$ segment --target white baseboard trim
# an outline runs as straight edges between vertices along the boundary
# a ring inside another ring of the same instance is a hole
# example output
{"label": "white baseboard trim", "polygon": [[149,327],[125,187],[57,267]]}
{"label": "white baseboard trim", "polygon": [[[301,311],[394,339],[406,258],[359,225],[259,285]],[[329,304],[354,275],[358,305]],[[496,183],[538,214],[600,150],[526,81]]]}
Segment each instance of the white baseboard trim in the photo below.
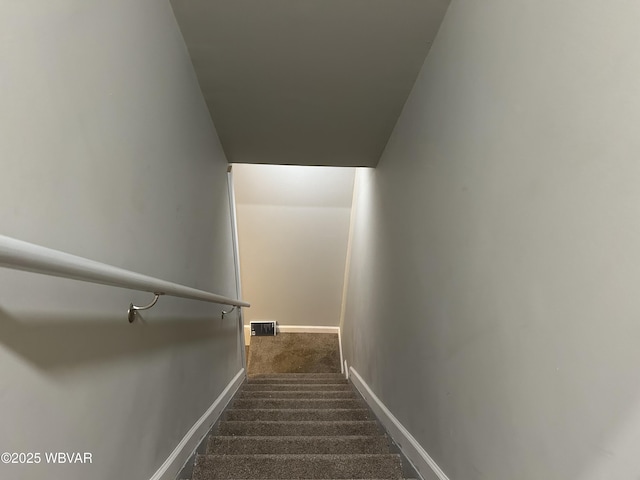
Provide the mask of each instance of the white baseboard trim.
{"label": "white baseboard trim", "polygon": [[350,377],[353,383],[395,442],[400,448],[406,457],[413,465],[422,478],[426,480],[449,480],[447,476],[437,464],[417,441],[409,432],[388,409],[374,393],[353,367],[350,367]]}
{"label": "white baseboard trim", "polygon": [[339,345],[340,363],[341,373],[345,375],[345,369],[343,351],[341,337],[341,329],[342,328],[338,327],[338,335]]}
{"label": "white baseboard trim", "polygon": [[308,326],[282,325],[278,325],[278,331],[282,333],[330,333],[334,334],[339,333],[339,326]]}
{"label": "white baseboard trim", "polygon": [[243,367],[230,382],[207,410],[185,435],[173,451],[161,466],[149,480],[174,480],[184,465],[198,446],[211,427],[219,417],[225,408],[245,379],[245,371]]}
{"label": "white baseboard trim", "polygon": [[[339,326],[303,326],[281,325],[277,325],[278,333],[329,333],[338,334],[341,371],[344,375],[343,354],[341,338],[341,331]],[[249,325],[245,325],[244,328],[245,345],[248,346],[250,342],[251,334]]]}

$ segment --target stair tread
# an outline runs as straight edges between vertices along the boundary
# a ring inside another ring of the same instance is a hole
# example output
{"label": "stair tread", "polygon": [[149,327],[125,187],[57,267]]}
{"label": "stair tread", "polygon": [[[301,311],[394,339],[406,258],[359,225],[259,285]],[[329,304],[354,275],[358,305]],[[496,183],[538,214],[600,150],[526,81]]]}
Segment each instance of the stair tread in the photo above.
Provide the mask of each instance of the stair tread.
{"label": "stair tread", "polygon": [[246,383],[243,387],[243,391],[266,390],[285,390],[289,389],[294,390],[312,391],[319,390],[328,390],[347,391],[352,390],[351,384],[343,383],[270,383],[266,383]]}
{"label": "stair tread", "polygon": [[285,408],[292,409],[299,408],[308,409],[313,408],[317,409],[336,408],[361,408],[366,404],[360,399],[286,399],[254,398],[237,398],[233,403],[232,407],[235,409],[252,408]]}
{"label": "stair tread", "polygon": [[264,424],[273,425],[278,424],[291,425],[295,424],[297,425],[320,424],[324,425],[333,423],[334,424],[378,424],[373,420],[349,420],[327,421],[302,420],[286,421],[288,420],[280,421],[270,421],[266,420],[248,421],[234,421],[224,420],[219,423],[224,424]]}
{"label": "stair tread", "polygon": [[253,436],[257,435],[261,436],[296,435],[304,436],[321,435],[346,435],[377,434],[381,433],[380,427],[376,421],[370,420],[342,421],[225,421],[220,422],[218,426],[217,434],[222,435]]}
{"label": "stair tread", "polygon": [[[278,408],[280,409],[273,408],[268,409],[254,409],[254,411],[273,412],[301,412],[299,411],[316,412],[318,409],[300,409]],[[335,408],[328,411],[345,412],[368,412],[368,409],[364,408]],[[247,409],[236,409],[230,408],[229,411],[244,411]]]}
{"label": "stair tread", "polygon": [[352,409],[307,409],[303,408],[293,409],[232,409],[225,411],[224,419],[230,421],[257,421],[261,420],[266,421],[274,421],[289,420],[293,421],[300,420],[328,421],[345,420],[374,420],[373,414],[367,409],[362,408]]}
{"label": "stair tread", "polygon": [[293,379],[287,378],[253,378],[249,377],[247,381],[248,384],[282,383],[313,384],[348,384],[347,380],[343,378],[340,379],[336,378],[317,378],[309,377]]}
{"label": "stair tread", "polygon": [[282,391],[278,390],[274,391],[256,391],[250,390],[248,391],[241,391],[239,394],[239,398],[245,398],[249,399],[253,398],[257,399],[261,398],[288,399],[351,399],[358,398],[355,392],[347,390],[348,391]]}
{"label": "stair tread", "polygon": [[344,454],[353,453],[386,454],[390,453],[389,440],[385,434],[378,435],[325,436],[257,436],[249,437],[227,436],[211,436],[207,450],[207,454],[225,454],[230,455],[253,454],[302,454],[306,453],[327,454]]}
{"label": "stair tread", "polygon": [[288,440],[293,440],[301,442],[307,440],[313,440],[314,442],[331,439],[338,442],[343,441],[352,441],[365,438],[382,438],[386,439],[388,437],[383,433],[375,435],[282,435],[275,437],[271,435],[255,435],[251,437],[240,437],[232,435],[212,435],[211,439],[219,438],[224,439],[245,440],[250,441],[261,440],[273,442]]}
{"label": "stair tread", "polygon": [[327,436],[286,436],[286,435],[274,437],[275,436],[254,436],[246,438],[245,437],[233,436],[215,435],[211,436],[211,439],[231,439],[245,441],[243,440],[251,441],[262,440],[272,442],[291,440],[300,441],[310,440],[317,441],[327,440],[329,439],[337,441],[352,441],[360,439],[378,438],[382,438],[386,439],[388,437],[383,433],[376,435],[362,435],[358,436],[354,435],[340,436],[333,435]]}
{"label": "stair tread", "polygon": [[251,479],[323,479],[327,478],[344,479],[358,478],[399,479],[403,477],[400,462],[400,456],[396,454],[266,454],[262,455],[199,455],[196,459],[193,480],[234,479],[242,478]]}
{"label": "stair tread", "polygon": [[290,377],[294,378],[307,377],[339,377],[344,378],[343,374],[338,372],[330,373],[320,373],[298,372],[293,372],[291,373],[266,373],[250,374],[248,378],[278,377]]}
{"label": "stair tread", "polygon": [[386,453],[382,454],[300,454],[249,454],[232,456],[228,455],[208,454],[201,454],[197,457],[236,458],[239,460],[249,460],[253,458],[259,459],[274,459],[297,460],[304,460],[325,459],[341,457],[346,460],[353,459],[370,459],[382,457],[390,459],[399,459],[401,455],[393,453]]}

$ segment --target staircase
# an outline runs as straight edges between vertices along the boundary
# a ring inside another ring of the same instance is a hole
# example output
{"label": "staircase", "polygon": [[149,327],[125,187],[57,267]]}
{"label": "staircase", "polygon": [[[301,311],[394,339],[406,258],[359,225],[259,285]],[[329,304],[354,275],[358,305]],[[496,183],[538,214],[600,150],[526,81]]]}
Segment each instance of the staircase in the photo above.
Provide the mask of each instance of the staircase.
{"label": "staircase", "polygon": [[341,374],[270,374],[251,376],[232,401],[210,436],[206,453],[196,457],[192,480],[235,479],[402,479],[403,475],[400,455],[392,452],[392,445],[366,405]]}

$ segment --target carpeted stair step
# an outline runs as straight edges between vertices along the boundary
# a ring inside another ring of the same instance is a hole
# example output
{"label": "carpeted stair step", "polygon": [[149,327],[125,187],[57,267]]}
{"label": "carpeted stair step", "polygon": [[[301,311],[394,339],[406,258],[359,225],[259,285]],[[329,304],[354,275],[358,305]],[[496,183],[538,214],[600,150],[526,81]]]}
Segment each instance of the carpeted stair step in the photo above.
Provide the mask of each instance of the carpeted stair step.
{"label": "carpeted stair step", "polygon": [[[302,373],[284,374],[264,373],[249,376],[223,413],[207,440],[207,444],[200,447],[194,463],[187,464],[179,478],[190,476],[188,480],[254,480],[258,479],[365,480],[401,479],[417,475],[401,458],[391,440],[356,389],[340,373]],[[260,363],[260,355],[253,351],[249,363],[255,371],[267,372],[275,369]],[[266,340],[263,345],[271,355],[274,346]],[[328,368],[320,371],[337,371]]]}
{"label": "carpeted stair step", "polygon": [[300,384],[348,384],[348,381],[344,377],[336,378],[316,378],[312,377],[295,379],[280,377],[250,378],[246,381],[250,384],[262,384],[266,383],[287,384],[295,383]]}
{"label": "carpeted stair step", "polygon": [[210,437],[207,453],[212,454],[240,455],[247,454],[391,454],[388,438],[383,435],[374,436],[258,436],[252,437],[220,436]]}
{"label": "carpeted stair step", "polygon": [[270,391],[266,390],[260,391],[246,391],[244,390],[239,393],[239,398],[253,399],[268,398],[293,399],[354,399],[358,398],[354,392],[350,390],[346,391]]}
{"label": "carpeted stair step", "polygon": [[237,409],[354,409],[365,408],[366,404],[361,399],[266,399],[257,399],[237,398],[233,403],[232,408]]}
{"label": "carpeted stair step", "polygon": [[243,386],[243,391],[259,391],[263,390],[274,391],[343,391],[353,391],[352,387],[349,384],[343,383],[328,384],[324,383],[316,384],[318,383],[248,383]]}
{"label": "carpeted stair step", "polygon": [[375,421],[323,421],[319,422],[309,421],[276,422],[266,421],[221,421],[218,427],[217,435],[230,436],[330,436],[359,435],[379,435],[383,433]]}
{"label": "carpeted stair step", "polygon": [[246,409],[231,409],[226,411],[224,419],[230,421],[254,421],[258,420],[267,421],[351,421],[374,420],[374,415],[367,409],[361,408],[359,409],[256,409],[252,410]]}
{"label": "carpeted stair step", "polygon": [[287,378],[291,379],[310,378],[328,378],[345,379],[344,375],[340,373],[264,373],[260,374],[255,374],[249,375],[249,379],[260,378]]}
{"label": "carpeted stair step", "polygon": [[402,470],[399,455],[391,454],[361,454],[327,455],[311,454],[307,455],[202,455],[197,457],[192,480],[239,479],[394,479],[402,479]]}

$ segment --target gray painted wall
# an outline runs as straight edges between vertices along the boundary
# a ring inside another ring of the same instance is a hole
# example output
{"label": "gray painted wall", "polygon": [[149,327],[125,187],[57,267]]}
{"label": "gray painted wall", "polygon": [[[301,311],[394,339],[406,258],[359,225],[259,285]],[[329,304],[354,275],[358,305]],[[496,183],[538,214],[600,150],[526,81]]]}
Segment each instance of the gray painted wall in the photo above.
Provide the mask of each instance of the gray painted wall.
{"label": "gray painted wall", "polygon": [[[226,179],[227,165],[169,3],[149,0],[50,1],[1,2],[0,8],[0,233],[175,282],[234,297],[235,288]],[[130,301],[147,303],[149,294],[0,269],[0,451],[19,452],[81,451],[93,453],[93,466],[0,465],[0,478],[70,480],[149,479],[241,367],[236,315],[221,321],[219,306],[165,297],[136,324],[128,325],[125,312]]]}
{"label": "gray painted wall", "polygon": [[171,0],[205,96],[230,162],[267,164],[372,166],[376,165],[446,11],[450,0],[348,0],[301,1],[297,0],[246,0],[224,1],[198,0]]}
{"label": "gray painted wall", "polygon": [[597,1],[454,0],[376,171],[359,171],[357,208],[343,342],[347,360],[453,480],[584,480],[637,478],[640,470],[637,448],[640,437],[640,296],[637,291],[640,284],[640,55],[640,4],[627,0]]}

